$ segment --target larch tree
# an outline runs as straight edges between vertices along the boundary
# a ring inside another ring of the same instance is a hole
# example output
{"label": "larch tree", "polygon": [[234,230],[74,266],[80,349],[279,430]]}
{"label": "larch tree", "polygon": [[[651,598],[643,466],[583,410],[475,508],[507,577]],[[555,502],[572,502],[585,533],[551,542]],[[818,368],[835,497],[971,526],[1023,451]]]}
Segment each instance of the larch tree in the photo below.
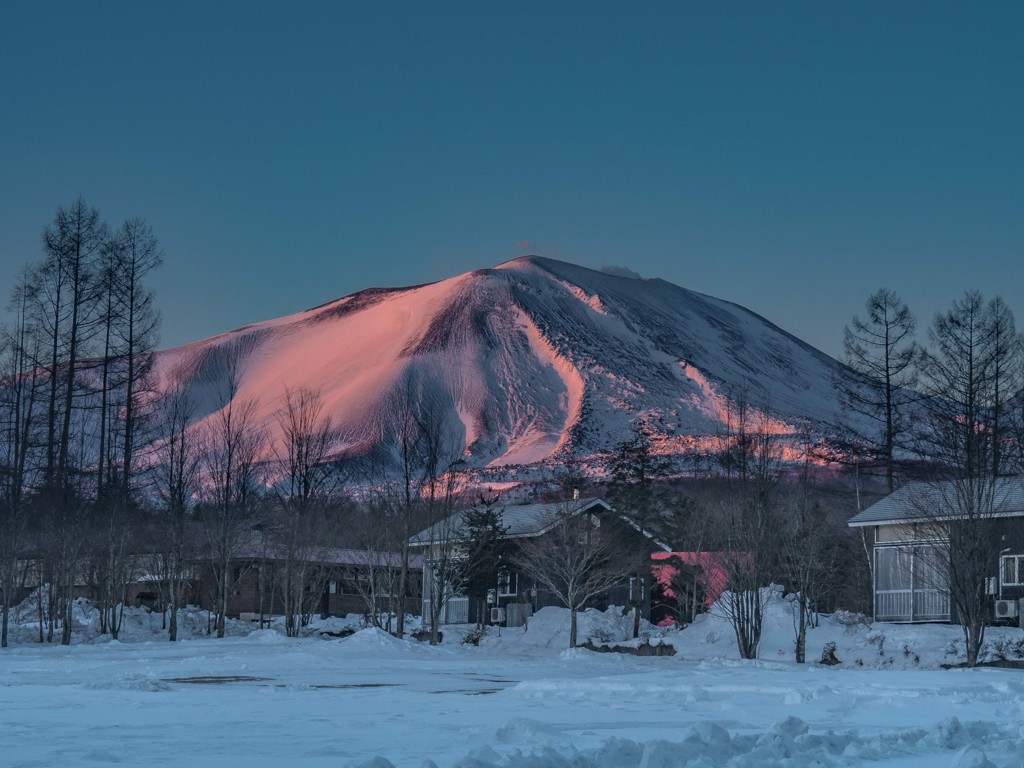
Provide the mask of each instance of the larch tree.
{"label": "larch tree", "polygon": [[235,563],[246,546],[252,544],[252,514],[257,500],[260,461],[266,437],[256,422],[257,401],[238,397],[239,373],[237,357],[230,353],[220,398],[221,407],[207,421],[202,452],[204,480],[202,487],[205,497],[200,507],[208,555],[212,567],[217,638],[223,638],[230,591],[235,588],[243,574],[236,572]]}
{"label": "larch tree", "polygon": [[[909,308],[895,292],[882,287],[867,299],[865,317],[855,316],[844,329],[843,344],[845,364],[857,374],[855,378],[845,377],[839,382],[840,395],[847,408],[861,419],[846,425],[853,433],[855,442],[867,449],[868,455],[882,462],[889,491],[895,490],[896,478],[895,456],[910,428],[910,408],[915,399],[917,349],[914,339],[916,320]],[[862,422],[868,429],[859,428]]]}
{"label": "larch tree", "polygon": [[1006,438],[1004,415],[1011,395],[1018,386],[1021,357],[1021,346],[1012,315],[1000,299],[986,303],[979,292],[969,290],[946,312],[937,315],[928,331],[929,345],[920,358],[925,415],[918,438],[918,451],[931,472],[920,502],[918,533],[934,543],[928,551],[931,559],[919,570],[934,577],[933,588],[947,594],[963,631],[969,666],[976,666],[984,640],[989,610],[986,582],[997,565],[1000,550],[999,525],[1000,471]]}
{"label": "larch tree", "polygon": [[174,642],[178,635],[178,610],[184,605],[188,588],[193,581],[198,542],[193,527],[196,500],[199,496],[201,454],[195,427],[195,408],[185,389],[179,384],[174,384],[163,400],[158,420],[157,443],[153,459],[154,484],[157,500],[154,530],[154,570],[160,579],[164,606],[168,616],[168,640]]}
{"label": "larch tree", "polygon": [[56,604],[50,607],[48,636],[52,635],[54,618],[59,612],[61,621],[61,644],[70,645],[74,589],[82,571],[87,540],[86,490],[82,484],[84,457],[82,450],[75,450],[76,424],[81,422],[84,405],[82,371],[91,351],[90,345],[97,333],[102,282],[99,278],[102,255],[107,241],[107,229],[97,210],[78,198],[69,208],[59,208],[52,224],[46,227],[43,234],[44,259],[36,274],[35,320],[47,340],[47,348],[38,370],[48,379],[45,477],[41,501],[48,514],[41,549],[45,552],[46,570],[56,589]]}
{"label": "larch tree", "polygon": [[39,338],[29,324],[29,308],[33,288],[30,276],[26,271],[19,279],[12,296],[12,322],[0,338],[0,599],[0,647],[7,648],[8,641],[10,609],[20,582],[20,561],[24,554],[28,529],[27,498],[30,491],[33,473],[30,458],[40,416],[41,378],[32,374],[33,360],[37,359]]}
{"label": "larch tree", "polygon": [[325,558],[335,538],[331,529],[333,520],[329,506],[340,490],[341,477],[338,464],[331,455],[336,435],[330,416],[325,413],[321,394],[314,390],[286,388],[277,420],[281,439],[277,447],[279,472],[275,520],[271,530],[273,553],[278,565],[275,576],[284,611],[286,635],[295,637],[320,599],[329,576]]}

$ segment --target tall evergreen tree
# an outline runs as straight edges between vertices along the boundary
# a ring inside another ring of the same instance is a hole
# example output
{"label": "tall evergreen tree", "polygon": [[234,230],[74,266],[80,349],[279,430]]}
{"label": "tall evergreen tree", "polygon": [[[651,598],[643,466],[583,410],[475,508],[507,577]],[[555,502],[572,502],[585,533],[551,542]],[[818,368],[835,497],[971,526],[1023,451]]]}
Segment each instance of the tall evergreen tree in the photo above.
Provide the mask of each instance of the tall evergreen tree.
{"label": "tall evergreen tree", "polygon": [[[610,491],[611,500],[618,512],[627,516],[642,531],[660,530],[661,497],[656,487],[656,481],[664,478],[671,470],[671,463],[665,458],[656,454],[652,445],[650,433],[644,425],[636,424],[629,438],[616,445],[609,453],[606,464],[607,471],[611,482]],[[634,611],[633,638],[639,635],[640,615],[651,580],[649,551],[629,553],[635,564],[632,599]]]}
{"label": "tall evergreen tree", "polygon": [[463,558],[459,564],[457,580],[461,583],[461,588],[468,596],[476,598],[478,607],[477,624],[482,625],[484,621],[482,612],[489,590],[497,588],[501,572],[508,570],[514,551],[514,545],[507,537],[508,527],[503,525],[500,511],[496,507],[496,498],[481,498],[481,504],[465,511],[462,516]]}

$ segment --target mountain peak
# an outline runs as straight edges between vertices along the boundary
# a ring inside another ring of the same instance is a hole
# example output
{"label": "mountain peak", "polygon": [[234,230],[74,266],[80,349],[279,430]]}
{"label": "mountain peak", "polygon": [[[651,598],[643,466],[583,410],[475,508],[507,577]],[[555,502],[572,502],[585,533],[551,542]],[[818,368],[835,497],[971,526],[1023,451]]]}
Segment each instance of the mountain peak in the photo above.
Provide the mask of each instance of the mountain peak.
{"label": "mountain peak", "polygon": [[185,384],[207,418],[223,406],[216,395],[233,359],[241,373],[236,396],[258,400],[258,417],[273,438],[284,389],[305,388],[321,392],[325,411],[346,437],[336,447],[361,454],[384,450],[398,425],[391,403],[396,392],[413,386],[417,398],[434,408],[471,466],[496,472],[513,465],[532,465],[570,455],[590,457],[624,439],[640,420],[654,430],[656,446],[665,453],[680,453],[729,430],[730,398],[742,397],[753,409],[769,409],[779,431],[808,420],[824,429],[839,419],[831,382],[841,365],[743,308],[658,280],[637,280],[531,254],[506,261],[493,267],[418,286],[367,289],[310,310],[158,354],[158,369],[167,387],[174,378]]}

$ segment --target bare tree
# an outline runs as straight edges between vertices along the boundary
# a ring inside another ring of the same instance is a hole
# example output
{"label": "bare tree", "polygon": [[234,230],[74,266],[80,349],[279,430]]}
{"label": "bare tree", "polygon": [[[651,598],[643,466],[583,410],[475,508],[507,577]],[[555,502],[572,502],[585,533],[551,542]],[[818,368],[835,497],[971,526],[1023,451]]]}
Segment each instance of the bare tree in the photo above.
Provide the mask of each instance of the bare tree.
{"label": "bare tree", "polygon": [[13,324],[0,339],[0,449],[0,594],[3,600],[0,618],[0,648],[8,647],[9,615],[19,582],[19,558],[23,557],[27,530],[26,505],[31,469],[28,461],[38,417],[40,378],[32,375],[31,362],[37,355],[37,337],[28,323],[31,282],[27,273],[19,280],[14,291],[12,305],[14,317]]}
{"label": "bare tree", "polygon": [[85,461],[83,445],[76,446],[76,419],[80,422],[83,410],[81,373],[98,326],[101,290],[100,261],[108,233],[98,211],[79,198],[68,208],[59,208],[53,223],[43,231],[44,261],[35,272],[33,322],[46,339],[47,349],[38,364],[38,374],[47,380],[45,487],[38,498],[46,512],[40,549],[46,553],[48,575],[56,586],[56,603],[50,612],[49,638],[59,609],[62,628],[61,643],[70,644],[74,589],[82,579],[87,525],[86,504],[81,468]]}
{"label": "bare tree", "polygon": [[531,574],[560,601],[569,608],[571,617],[569,647],[577,647],[577,636],[578,613],[594,600],[622,582],[625,571],[620,560],[621,549],[613,536],[609,535],[595,515],[581,512],[578,504],[567,502],[544,523],[544,534],[520,541],[514,562],[525,571]]}
{"label": "bare tree", "polygon": [[278,464],[282,475],[277,482],[278,494],[275,519],[270,538],[277,567],[275,575],[284,610],[286,635],[296,636],[322,595],[330,572],[326,550],[334,540],[331,529],[332,519],[327,507],[339,490],[340,476],[337,462],[330,460],[335,434],[330,417],[323,412],[322,398],[317,391],[286,389],[278,419],[282,439],[278,449]]}
{"label": "bare tree", "polygon": [[176,642],[178,631],[178,610],[184,603],[189,584],[195,580],[196,540],[192,526],[195,501],[199,494],[200,450],[194,428],[194,406],[184,389],[180,385],[171,387],[163,402],[160,423],[160,431],[154,451],[154,482],[158,505],[155,517],[155,545],[151,560],[160,580],[164,606],[168,614],[168,640]]}
{"label": "bare tree", "polygon": [[463,544],[466,534],[461,515],[455,514],[455,502],[463,488],[461,460],[455,460],[446,467],[442,475],[428,484],[429,494],[427,498],[428,522],[427,551],[424,564],[424,590],[429,596],[429,612],[430,644],[435,645],[440,642],[440,622],[446,606],[454,596],[463,590],[466,575],[463,565]]}
{"label": "bare tree", "polygon": [[[387,408],[394,431],[387,437],[386,459],[378,463],[376,469],[378,476],[374,483],[399,533],[401,543],[398,593],[403,596],[408,594],[411,581],[410,559],[411,555],[410,540],[417,531],[436,523],[452,511],[453,495],[458,489],[450,485],[453,477],[451,470],[461,458],[464,442],[445,419],[445,413],[426,381],[409,371],[392,391]],[[397,617],[396,634],[401,637],[405,631],[404,609]]]}
{"label": "bare tree", "polygon": [[721,543],[717,557],[719,565],[725,573],[729,589],[720,596],[714,607],[715,613],[730,622],[736,637],[740,657],[744,659],[757,658],[766,606],[764,590],[772,580],[772,562],[777,555],[775,531],[770,527],[750,526],[747,511],[733,499],[720,505],[717,516],[719,527],[717,537]]}
{"label": "bare tree", "polygon": [[806,488],[802,486],[784,505],[780,534],[777,538],[783,578],[791,593],[795,644],[795,661],[803,664],[806,660],[806,643],[807,631],[814,623],[820,601],[824,600],[835,587],[838,576],[838,554],[847,538],[845,531],[810,496]]}
{"label": "bare tree", "polygon": [[251,514],[257,498],[258,464],[265,438],[255,422],[257,403],[252,399],[237,399],[239,375],[236,358],[232,358],[229,363],[221,401],[223,406],[209,418],[203,447],[204,497],[200,510],[215,587],[216,634],[219,638],[224,636],[229,595],[242,575],[234,566],[242,549],[250,540],[252,529]]}
{"label": "bare tree", "polygon": [[969,667],[976,665],[983,644],[989,609],[986,580],[997,568],[999,552],[999,521],[1000,475],[1006,438],[1004,414],[1011,393],[1017,388],[1021,359],[1021,346],[1011,313],[999,299],[986,304],[976,291],[968,291],[948,312],[937,315],[929,331],[929,348],[922,354],[920,364],[925,395],[925,417],[918,443],[920,453],[931,469],[931,477],[916,503],[919,520],[912,536],[929,540],[927,548],[919,547],[923,565],[920,570],[935,582],[932,588],[947,595],[963,630]]}
{"label": "bare tree", "polygon": [[11,425],[20,422],[10,454],[8,490],[19,489],[7,498],[27,523],[19,533],[20,541],[37,552],[41,637],[49,641],[59,626],[61,643],[70,643],[74,600],[82,588],[91,586],[100,605],[102,630],[117,633],[131,564],[132,528],[137,501],[132,492],[137,472],[131,456],[138,441],[139,406],[157,321],[150,294],[140,282],[159,259],[151,233],[138,220],[127,225],[112,239],[98,211],[79,197],[71,206],[59,208],[52,223],[43,230],[43,260],[29,269],[15,289],[16,327],[11,340],[16,348],[18,371],[11,371]]}
{"label": "bare tree", "polygon": [[401,529],[390,516],[393,508],[379,493],[371,496],[369,502],[359,507],[355,512],[350,531],[352,538],[360,553],[343,580],[347,587],[355,592],[363,602],[365,617],[370,624],[389,632],[394,630],[393,622],[405,611],[405,594],[400,591],[401,558],[395,555],[402,550]]}
{"label": "bare tree", "polygon": [[778,518],[775,492],[782,475],[782,447],[768,410],[754,415],[741,398],[736,404],[726,457],[734,474],[727,488],[727,496],[716,515],[720,529],[717,533],[720,563],[727,575],[730,590],[716,603],[716,610],[731,622],[735,633],[741,658],[756,658],[761,636],[765,606],[764,589],[778,570]]}
{"label": "bare tree", "polygon": [[997,296],[988,302],[985,311],[985,361],[987,369],[988,393],[986,413],[986,428],[992,436],[991,469],[993,476],[1000,476],[1013,463],[1006,460],[1014,445],[1011,412],[1012,401],[1018,397],[1024,382],[1024,341],[1016,329],[1014,316],[1001,297]]}
{"label": "bare tree", "polygon": [[915,316],[893,291],[883,288],[870,296],[866,302],[867,316],[863,319],[856,315],[844,330],[844,351],[846,364],[860,376],[856,379],[846,378],[839,382],[842,399],[851,412],[866,420],[871,430],[859,429],[853,421],[846,426],[854,431],[855,441],[883,463],[889,492],[895,489],[895,454],[909,428],[909,407],[915,398],[917,348],[913,340],[916,324]]}
{"label": "bare tree", "polygon": [[[386,479],[382,485],[389,500],[393,518],[398,522],[401,536],[401,562],[399,576],[399,593],[404,595],[408,588],[410,576],[410,540],[414,533],[417,516],[422,516],[421,490],[423,485],[422,456],[423,436],[417,413],[418,408],[417,389],[411,377],[407,376],[400,387],[392,395],[391,407],[395,412],[396,431],[394,438],[394,451],[398,466],[398,480]],[[396,636],[404,637],[405,615],[404,609],[399,612],[396,623]]]}

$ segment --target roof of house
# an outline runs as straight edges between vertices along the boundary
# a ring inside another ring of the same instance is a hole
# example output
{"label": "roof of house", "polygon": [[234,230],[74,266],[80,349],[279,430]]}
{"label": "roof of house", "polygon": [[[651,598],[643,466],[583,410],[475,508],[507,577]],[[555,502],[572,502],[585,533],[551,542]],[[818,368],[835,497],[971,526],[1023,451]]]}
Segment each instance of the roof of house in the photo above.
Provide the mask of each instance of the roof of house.
{"label": "roof of house", "polygon": [[[850,527],[884,524],[904,524],[933,520],[937,517],[958,518],[958,510],[964,507],[958,501],[968,490],[968,481],[940,481],[934,482],[916,481],[908,483],[884,498],[860,512],[847,522]],[[1024,516],[1024,477],[1001,477],[994,480],[990,486],[987,481],[976,481],[969,486],[977,493],[991,500],[991,515],[1002,517]]]}
{"label": "roof of house", "polygon": [[[567,513],[574,515],[599,507],[608,511],[612,511],[612,506],[598,496],[564,501],[494,507],[501,517],[501,523],[507,530],[508,538],[526,538],[541,535],[551,528],[556,518]],[[482,504],[459,511],[418,533],[410,539],[410,544],[423,546],[442,539],[452,541],[460,539],[467,512],[483,509]]]}
{"label": "roof of house", "polygon": [[[507,538],[529,538],[544,534],[554,526],[559,516],[566,514],[575,515],[599,508],[613,513],[613,507],[599,496],[554,502],[496,507],[501,517],[501,523],[507,530]],[[467,511],[483,508],[479,505],[455,513],[451,516],[418,533],[410,539],[410,546],[426,546],[439,540],[458,541],[461,537]],[[643,530],[625,515],[618,516],[664,551],[671,549],[668,545],[656,539],[651,532]]]}
{"label": "roof of house", "polygon": [[[336,566],[364,566],[397,568],[402,566],[400,553],[325,547],[313,547],[293,556],[297,561]],[[264,544],[252,540],[247,546],[242,547],[236,555],[236,559],[283,560],[288,556],[280,548],[268,543]],[[419,555],[410,555],[409,566],[412,570],[421,570],[423,566],[423,557]]]}

